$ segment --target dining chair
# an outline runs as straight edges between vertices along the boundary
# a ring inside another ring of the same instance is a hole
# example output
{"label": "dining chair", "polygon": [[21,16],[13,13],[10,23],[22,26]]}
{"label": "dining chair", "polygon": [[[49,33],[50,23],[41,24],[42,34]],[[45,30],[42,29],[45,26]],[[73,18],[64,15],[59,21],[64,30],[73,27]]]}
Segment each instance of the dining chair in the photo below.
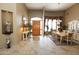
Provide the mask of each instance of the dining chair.
{"label": "dining chair", "polygon": [[67,39],[67,46],[70,41],[71,46],[73,42],[73,33],[68,33],[67,37],[66,41]]}

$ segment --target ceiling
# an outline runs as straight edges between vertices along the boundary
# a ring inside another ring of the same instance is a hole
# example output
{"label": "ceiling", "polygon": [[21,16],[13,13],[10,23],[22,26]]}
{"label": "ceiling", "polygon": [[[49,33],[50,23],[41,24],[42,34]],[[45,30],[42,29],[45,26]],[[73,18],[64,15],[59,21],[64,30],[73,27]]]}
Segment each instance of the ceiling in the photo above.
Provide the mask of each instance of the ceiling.
{"label": "ceiling", "polygon": [[28,9],[37,10],[42,10],[44,7],[46,11],[61,11],[65,10],[75,4],[76,3],[27,3],[25,4]]}

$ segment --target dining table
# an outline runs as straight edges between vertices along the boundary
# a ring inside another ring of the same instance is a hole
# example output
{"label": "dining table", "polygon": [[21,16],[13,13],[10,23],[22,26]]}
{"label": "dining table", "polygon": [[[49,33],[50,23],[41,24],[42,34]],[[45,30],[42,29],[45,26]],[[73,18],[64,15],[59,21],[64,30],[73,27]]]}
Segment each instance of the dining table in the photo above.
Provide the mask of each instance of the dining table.
{"label": "dining table", "polygon": [[68,37],[68,32],[57,32],[55,33],[57,38],[59,35],[60,39],[59,37],[60,41],[60,45],[62,43],[63,37]]}

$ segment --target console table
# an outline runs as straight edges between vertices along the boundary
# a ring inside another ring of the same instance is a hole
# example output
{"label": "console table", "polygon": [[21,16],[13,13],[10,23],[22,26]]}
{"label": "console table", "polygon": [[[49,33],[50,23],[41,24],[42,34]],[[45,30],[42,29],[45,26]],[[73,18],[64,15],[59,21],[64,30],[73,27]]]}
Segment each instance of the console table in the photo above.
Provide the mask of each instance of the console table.
{"label": "console table", "polygon": [[27,32],[22,32],[22,34],[23,40],[27,40],[27,35],[29,31],[25,31]]}

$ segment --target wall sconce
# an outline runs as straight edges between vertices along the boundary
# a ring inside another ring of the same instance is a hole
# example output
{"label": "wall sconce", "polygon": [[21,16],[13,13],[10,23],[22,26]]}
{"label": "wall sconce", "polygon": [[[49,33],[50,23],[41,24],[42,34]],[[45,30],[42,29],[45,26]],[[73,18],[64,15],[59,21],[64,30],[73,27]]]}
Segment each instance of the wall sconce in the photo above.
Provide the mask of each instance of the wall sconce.
{"label": "wall sconce", "polygon": [[23,17],[23,22],[25,26],[28,22],[27,18],[25,17]]}
{"label": "wall sconce", "polygon": [[27,20],[26,17],[23,17],[23,20]]}

